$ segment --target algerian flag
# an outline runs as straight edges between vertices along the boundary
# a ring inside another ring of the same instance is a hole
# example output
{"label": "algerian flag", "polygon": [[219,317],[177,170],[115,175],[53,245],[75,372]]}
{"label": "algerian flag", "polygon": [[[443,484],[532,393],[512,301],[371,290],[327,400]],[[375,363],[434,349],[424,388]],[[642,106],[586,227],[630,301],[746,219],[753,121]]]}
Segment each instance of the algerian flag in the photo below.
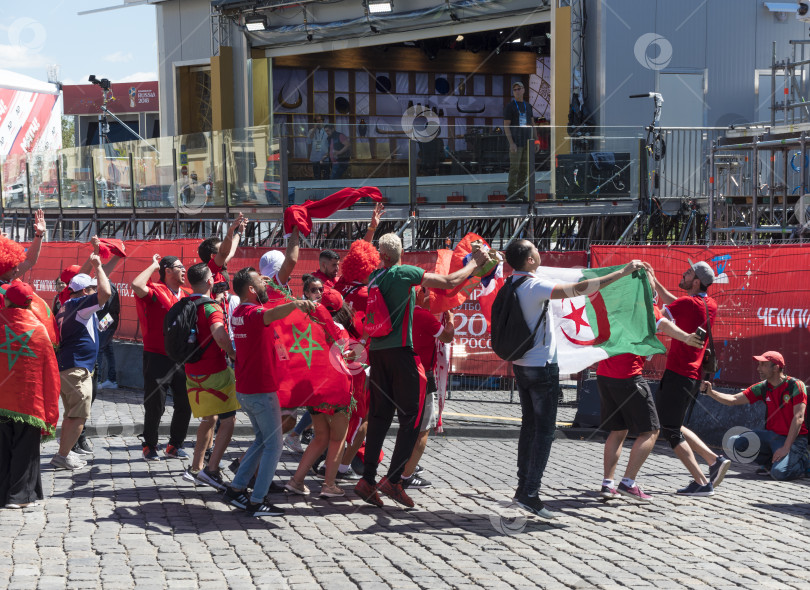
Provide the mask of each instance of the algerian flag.
{"label": "algerian flag", "polygon": [[[645,271],[639,270],[614,282],[591,294],[551,300],[549,310],[555,331],[560,374],[574,374],[601,360],[624,353],[646,356],[666,352],[665,348],[655,335],[656,329],[653,307],[653,294]],[[539,267],[535,272],[558,283],[575,283],[583,280],[606,275],[624,267],[614,266],[605,268],[577,269]]]}

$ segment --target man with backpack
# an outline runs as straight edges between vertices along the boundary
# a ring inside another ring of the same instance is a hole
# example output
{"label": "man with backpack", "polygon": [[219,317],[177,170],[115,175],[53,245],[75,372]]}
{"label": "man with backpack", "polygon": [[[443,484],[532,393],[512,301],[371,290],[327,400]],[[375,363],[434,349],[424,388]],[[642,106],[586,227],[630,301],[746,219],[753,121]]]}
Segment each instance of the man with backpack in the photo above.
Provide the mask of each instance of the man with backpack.
{"label": "man with backpack", "polygon": [[[185,480],[204,483],[221,491],[226,489],[218,466],[233,434],[236,410],[240,408],[236,398],[233,370],[227,366],[226,355],[235,360],[235,352],[227,329],[223,310],[211,297],[215,279],[214,274],[206,263],[198,263],[188,269],[187,276],[193,290],[192,294],[176,303],[168,312],[165,322],[165,338],[167,354],[176,361],[184,361],[188,399],[194,417],[202,419],[197,430],[195,449],[191,465],[183,474]],[[203,464],[205,452],[211,444],[217,417],[220,422],[214,446],[206,468]]]}
{"label": "man with backpack", "polygon": [[[693,264],[684,272],[678,285],[687,295],[676,298],[655,278],[656,291],[660,300],[664,305],[662,311],[681,329],[690,333],[702,328],[708,335],[702,348],[694,348],[674,340],[668,352],[665,371],[660,382],[656,403],[663,436],[671,446],[675,454],[687,468],[694,479],[686,486],[677,490],[678,495],[699,496],[710,496],[714,494],[714,488],[720,484],[730,465],[730,460],[724,456],[715,454],[696,434],[684,426],[688,409],[697,396],[703,373],[702,363],[707,350],[712,344],[711,329],[714,324],[718,307],[716,301],[707,295],[708,288],[713,284],[715,277],[714,271],[708,263],[702,261]],[[700,454],[709,465],[709,476],[705,476],[695,458],[694,452]]]}
{"label": "man with backpack", "polygon": [[[170,429],[169,442],[165,451],[166,458],[188,459],[188,455],[182,448],[188,430],[191,414],[186,388],[186,380],[184,368],[166,355],[164,337],[164,318],[171,307],[187,294],[182,288],[186,279],[185,267],[177,257],[154,254],[152,263],[131,282],[136,298],[136,306],[143,342],[144,409],[143,456],[146,461],[159,461],[158,448],[158,431],[161,418],[164,413],[168,388],[172,389],[174,409]],[[154,282],[150,279],[156,270],[159,274],[159,282]]]}
{"label": "man with backpack", "polygon": [[[421,413],[424,400],[420,399],[420,376],[413,347],[412,330],[415,295],[414,287],[421,285],[428,288],[452,289],[464,282],[478,266],[483,265],[488,259],[484,252],[478,251],[462,269],[448,275],[428,273],[419,267],[401,264],[402,243],[398,235],[389,232],[379,239],[379,254],[384,268],[371,274],[369,282],[369,295],[366,319],[366,326],[388,325],[388,330],[375,331],[369,327],[369,332],[372,336],[369,355],[371,369],[370,380],[370,408],[363,477],[355,487],[355,492],[365,501],[379,507],[383,505],[377,491],[408,507],[415,506],[401,484],[401,476],[419,436],[419,426],[417,419]],[[399,430],[388,473],[376,484],[377,460],[395,411],[398,415]],[[372,302],[377,300],[374,290],[377,289],[383,306],[375,306]]]}
{"label": "man with backpack", "polygon": [[[549,300],[574,297],[593,292],[643,267],[640,261],[631,261],[622,269],[609,274],[575,283],[558,283],[532,274],[542,264],[537,247],[527,240],[521,239],[510,243],[505,252],[506,261],[515,271],[501,289],[493,307],[493,349],[501,356],[494,341],[506,337],[520,335],[512,345],[518,351],[507,360],[513,360],[513,367],[521,404],[522,420],[518,446],[518,484],[514,499],[520,507],[542,518],[553,519],[556,515],[545,507],[539,496],[541,480],[550,452],[555,430],[559,391],[559,371],[553,317],[547,313]],[[496,318],[496,309],[514,309],[520,309],[525,326],[505,330]]]}

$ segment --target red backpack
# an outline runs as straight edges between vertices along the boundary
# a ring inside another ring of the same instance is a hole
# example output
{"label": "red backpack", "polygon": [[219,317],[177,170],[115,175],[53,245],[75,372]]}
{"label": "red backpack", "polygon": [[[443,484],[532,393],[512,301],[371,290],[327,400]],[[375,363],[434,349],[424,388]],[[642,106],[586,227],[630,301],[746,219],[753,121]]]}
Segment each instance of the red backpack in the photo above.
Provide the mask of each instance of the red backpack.
{"label": "red backpack", "polygon": [[372,337],[384,337],[391,333],[392,327],[389,311],[377,284],[377,280],[386,274],[387,268],[368,284],[368,298],[367,302],[365,324],[368,335]]}

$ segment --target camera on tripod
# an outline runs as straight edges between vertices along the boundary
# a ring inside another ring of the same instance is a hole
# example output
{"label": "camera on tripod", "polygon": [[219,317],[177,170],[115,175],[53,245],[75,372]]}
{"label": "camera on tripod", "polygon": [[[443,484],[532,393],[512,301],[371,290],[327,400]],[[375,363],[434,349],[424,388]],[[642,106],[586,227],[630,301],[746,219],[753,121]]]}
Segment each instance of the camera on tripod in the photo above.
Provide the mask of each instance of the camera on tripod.
{"label": "camera on tripod", "polygon": [[109,79],[105,78],[97,79],[95,75],[89,75],[88,81],[92,83],[100,86],[103,91],[109,91],[111,88],[111,83]]}

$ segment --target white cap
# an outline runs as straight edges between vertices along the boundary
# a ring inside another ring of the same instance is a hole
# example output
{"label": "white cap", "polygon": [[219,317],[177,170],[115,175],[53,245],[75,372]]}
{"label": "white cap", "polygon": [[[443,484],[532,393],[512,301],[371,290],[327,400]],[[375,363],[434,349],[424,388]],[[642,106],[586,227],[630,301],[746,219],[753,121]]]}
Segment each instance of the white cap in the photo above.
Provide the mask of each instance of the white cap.
{"label": "white cap", "polygon": [[80,291],[90,286],[97,286],[97,280],[84,273],[79,273],[74,276],[70,281],[69,285],[69,289],[73,292]]}
{"label": "white cap", "polygon": [[278,274],[285,260],[285,255],[280,251],[276,250],[272,250],[265,253],[261,258],[259,262],[259,268],[261,276],[266,276],[270,278],[275,278]]}

